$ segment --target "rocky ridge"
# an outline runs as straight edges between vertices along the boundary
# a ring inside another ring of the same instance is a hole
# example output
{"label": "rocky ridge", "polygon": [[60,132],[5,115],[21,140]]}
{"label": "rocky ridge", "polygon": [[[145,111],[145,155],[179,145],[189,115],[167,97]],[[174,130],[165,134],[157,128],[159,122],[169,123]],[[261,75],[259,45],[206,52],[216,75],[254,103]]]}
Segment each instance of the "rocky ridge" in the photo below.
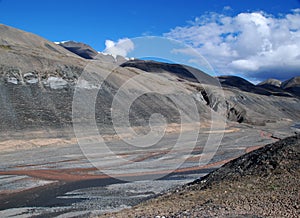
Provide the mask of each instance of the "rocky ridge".
{"label": "rocky ridge", "polygon": [[78,42],[72,41],[65,41],[63,42],[55,43],[57,44],[68,50],[73,53],[74,53],[83,58],[88,59],[92,59],[99,54],[99,53],[90,46],[86,44]]}

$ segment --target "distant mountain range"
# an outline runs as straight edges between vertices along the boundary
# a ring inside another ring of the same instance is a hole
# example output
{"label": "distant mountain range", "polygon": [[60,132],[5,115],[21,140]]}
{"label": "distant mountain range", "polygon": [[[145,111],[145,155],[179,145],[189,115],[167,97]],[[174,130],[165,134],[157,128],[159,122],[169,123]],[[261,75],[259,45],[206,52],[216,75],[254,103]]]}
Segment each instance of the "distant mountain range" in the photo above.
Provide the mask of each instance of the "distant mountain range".
{"label": "distant mountain range", "polygon": [[266,95],[287,96],[285,97],[291,96],[289,97],[296,96],[300,96],[300,89],[299,91],[300,85],[299,87],[300,75],[299,77],[295,77],[284,82],[274,79],[269,79],[260,83],[256,85],[255,85],[244,79],[236,76],[219,76],[218,78],[223,87],[234,87],[239,89],[243,91],[256,93],[257,94]]}
{"label": "distant mountain range", "polygon": [[[169,95],[178,96],[183,103],[188,95],[195,99],[202,120],[209,120],[211,109],[217,113],[225,115],[230,121],[247,123],[254,125],[264,125],[269,122],[275,122],[285,119],[300,120],[300,77],[296,77],[284,82],[272,79],[255,85],[242,78],[233,76],[222,76],[214,78],[194,68],[177,64],[169,64],[152,61],[130,60],[120,56],[114,57],[107,54],[99,53],[89,46],[83,43],[70,41],[56,44],[33,34],[0,24],[0,131],[5,131],[47,129],[64,129],[72,126],[72,101],[75,87],[81,74],[92,61],[95,66],[96,77],[104,75],[113,69],[115,73],[111,75],[111,79],[104,83],[99,93],[96,105],[96,118],[98,126],[108,132],[112,131],[111,110],[112,99],[118,88],[128,79],[138,74],[157,75],[150,81],[144,81],[146,85],[154,86],[162,83],[161,79],[172,82],[172,87],[166,83],[166,89],[174,90]],[[132,125],[139,126],[146,125],[146,121],[152,113],[160,112],[167,118],[168,122],[175,123],[181,121],[175,106],[162,96],[153,94],[147,95],[137,100],[132,109]],[[221,82],[225,95],[225,99],[218,95],[215,84]],[[86,89],[92,89],[96,87],[89,81],[80,87]],[[200,84],[191,72],[195,72],[200,75]],[[182,88],[190,92],[182,95],[177,95]],[[138,90],[140,86],[131,87],[132,90]]]}
{"label": "distant mountain range", "polygon": [[[247,92],[253,92],[259,94],[267,95],[290,96],[297,95],[295,96],[300,96],[300,76],[292,78],[286,81],[282,82],[276,79],[268,79],[256,85],[255,85],[244,79],[236,76],[219,76],[218,78],[222,86],[227,87],[234,87]],[[90,46],[83,43],[71,41],[65,41],[57,44],[85,59],[95,59],[98,54],[99,57],[99,53]],[[154,71],[158,71],[166,68],[170,68],[170,65],[158,62],[152,61],[143,61],[139,60],[131,61],[126,61],[126,59],[119,56],[119,62],[125,62],[122,66],[133,67],[143,70],[147,72]],[[176,70],[176,66],[172,64],[173,72],[179,76],[186,77],[190,73],[185,73],[186,69],[182,68]],[[112,56],[108,56],[105,60],[113,62]],[[103,60],[103,55],[101,57]]]}

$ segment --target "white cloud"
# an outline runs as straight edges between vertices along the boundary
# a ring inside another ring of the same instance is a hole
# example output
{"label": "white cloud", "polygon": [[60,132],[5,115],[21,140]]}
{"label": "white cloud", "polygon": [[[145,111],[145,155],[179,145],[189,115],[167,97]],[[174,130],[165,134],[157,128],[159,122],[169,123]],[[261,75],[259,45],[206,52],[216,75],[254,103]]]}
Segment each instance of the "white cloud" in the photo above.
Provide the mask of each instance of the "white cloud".
{"label": "white cloud", "polygon": [[296,8],[294,9],[290,10],[295,13],[300,13],[300,8]]}
{"label": "white cloud", "polygon": [[173,28],[169,33],[164,34],[164,36],[178,40],[188,44],[197,49],[213,66],[219,74],[238,74],[243,75],[253,80],[262,80],[271,77],[276,77],[280,79],[286,79],[293,76],[300,75],[300,9],[293,9],[290,13],[276,17],[263,12],[241,13],[234,16],[228,16],[223,14],[211,13],[205,15],[197,18],[193,22],[189,22],[187,26]]}
{"label": "white cloud", "polygon": [[113,55],[115,57],[118,55],[125,57],[127,57],[127,54],[134,49],[134,44],[130,39],[126,38],[122,39],[120,39],[116,42],[110,40],[106,40],[105,43],[106,49],[102,52]]}
{"label": "white cloud", "polygon": [[194,56],[198,56],[199,54],[196,50],[190,47],[185,47],[187,48],[175,48],[171,50],[171,53],[176,54],[183,54],[194,57]]}

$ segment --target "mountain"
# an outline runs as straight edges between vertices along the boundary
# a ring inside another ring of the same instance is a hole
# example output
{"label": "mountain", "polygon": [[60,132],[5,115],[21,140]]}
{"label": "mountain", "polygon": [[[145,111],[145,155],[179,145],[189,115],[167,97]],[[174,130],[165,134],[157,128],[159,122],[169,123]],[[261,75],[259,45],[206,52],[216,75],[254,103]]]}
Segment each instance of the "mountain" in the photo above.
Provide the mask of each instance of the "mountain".
{"label": "mountain", "polygon": [[286,81],[281,84],[281,88],[298,96],[300,96],[300,76],[296,77],[294,77]]}
{"label": "mountain", "polygon": [[218,77],[217,77],[222,85],[224,86],[235,87],[244,91],[249,91],[255,87],[255,85],[254,85],[248,81],[240,77],[236,76],[220,76]]}
{"label": "mountain", "polygon": [[[0,120],[1,124],[0,131],[4,132],[48,130],[52,129],[59,132],[59,134],[63,134],[65,129],[72,129],[72,104],[74,92],[76,87],[82,88],[90,92],[97,88],[96,80],[101,80],[105,74],[109,74],[113,71],[118,72],[111,75],[108,80],[103,83],[96,102],[96,117],[97,123],[103,132],[112,133],[111,107],[113,96],[121,85],[129,78],[145,72],[141,71],[128,69],[124,67],[119,67],[118,62],[123,62],[127,60],[118,56],[114,59],[111,55],[99,54],[92,62],[77,55],[62,47],[33,34],[29,33],[7,26],[1,25],[0,28],[0,91],[1,95],[0,102]],[[179,115],[174,104],[169,104],[167,98],[153,93],[137,100],[131,113],[135,114],[132,124],[137,126],[146,124],[148,117],[155,112],[159,112],[164,114],[170,122],[179,122]],[[152,85],[145,77],[144,86],[159,87],[162,81],[168,82],[168,79],[163,77],[152,77]],[[86,71],[93,77],[89,81],[83,80],[81,84],[77,84],[80,75]],[[181,90],[185,90],[185,84],[181,83],[177,83],[171,90],[174,95]],[[198,106],[202,109],[203,117],[209,117],[209,108],[204,104]],[[186,101],[186,96],[191,94],[186,92],[181,95],[182,102]],[[139,86],[131,88],[138,90]],[[81,99],[83,106],[85,99]],[[122,114],[122,108],[120,108],[120,114]],[[153,100],[158,103],[152,104]]]}
{"label": "mountain", "polygon": [[269,85],[277,87],[281,87],[281,83],[283,83],[279,80],[275,79],[268,79],[264,81],[259,83],[260,84],[256,84],[260,86]]}
{"label": "mountain", "polygon": [[300,76],[296,77],[294,77],[288,80],[283,82],[281,85],[282,88],[284,89],[293,88],[300,87]]}
{"label": "mountain", "polygon": [[68,87],[75,82],[86,64],[86,61],[73,53],[55,44],[36,35],[3,25],[0,25],[0,88],[1,98],[0,97],[1,110],[0,114],[1,122],[0,131],[12,131],[26,129],[32,129],[47,128],[53,126],[61,127],[67,124],[66,111],[71,110],[70,105],[65,104],[66,100],[71,101],[73,95],[67,91]]}
{"label": "mountain", "polygon": [[241,90],[242,91],[253,93],[261,95],[265,95],[270,96],[270,95],[281,96],[289,97],[293,96],[293,93],[291,93],[276,86],[270,84],[276,84],[276,81],[271,79],[267,81],[255,85],[240,77],[234,76],[220,76],[216,78],[218,78],[220,82],[223,87],[229,87]]}
{"label": "mountain", "polygon": [[[176,64],[161,63],[153,61],[131,60],[127,61],[124,57],[119,56],[115,57],[100,53],[95,56],[95,51],[82,43],[71,42],[58,45],[33,34],[0,24],[0,91],[1,95],[0,102],[0,131],[48,130],[55,129],[62,133],[64,129],[72,129],[72,105],[74,92],[77,87],[91,92],[98,87],[97,81],[101,81],[105,75],[110,75],[102,85],[97,96],[96,105],[96,121],[100,130],[107,133],[113,133],[112,124],[111,109],[114,96],[120,86],[129,79],[137,75],[144,75],[139,83],[127,88],[133,92],[139,92],[146,87],[150,90],[152,94],[144,95],[136,100],[131,111],[131,125],[147,127],[147,121],[151,114],[158,112],[163,114],[170,123],[180,123],[180,115],[174,104],[167,99],[172,96],[182,102],[186,102],[190,98],[194,99],[203,122],[209,122],[211,110],[218,114],[223,115],[231,121],[256,125],[263,125],[284,120],[300,120],[300,100],[292,95],[278,94],[256,86],[239,77],[225,76],[214,78],[192,67]],[[296,79],[284,84],[285,89],[297,89]],[[154,92],[156,90],[167,90],[170,96],[166,97]],[[87,72],[90,77],[85,80],[78,81],[83,72]],[[83,58],[76,54],[89,54],[90,59]],[[121,108],[114,111],[120,116],[124,113]],[[223,86],[224,97],[218,87],[219,83]],[[86,100],[81,99],[83,106]],[[186,103],[188,108],[193,107]]]}
{"label": "mountain", "polygon": [[[162,73],[167,72],[178,77],[188,81],[195,82],[199,82],[203,84],[217,85],[218,83],[214,78],[203,72],[197,69],[188,66],[177,64],[172,64],[153,61],[147,60],[130,60],[121,64],[120,66],[125,68],[127,67],[136,68],[146,72],[158,73]],[[194,76],[197,75],[197,78]]]}
{"label": "mountain", "polygon": [[263,88],[264,89],[270,92],[275,95],[288,96],[294,95],[299,97],[300,95],[300,77],[295,77],[283,82],[275,79],[269,79],[265,81],[258,84],[257,87]]}
{"label": "mountain", "polygon": [[78,42],[70,41],[64,41],[66,42],[56,43],[59,45],[73,53],[77,54],[79,56],[86,59],[92,59],[99,54],[99,53],[90,46],[86,44]]}
{"label": "mountain", "polygon": [[98,52],[90,46],[86,44],[79,42],[69,41],[66,41],[62,42],[56,42],[55,44],[59,45],[71,52],[85,59],[93,59],[98,60],[102,62],[106,62],[118,64],[118,65],[123,63],[127,61],[127,59],[119,55],[113,56],[113,55],[100,52]]}

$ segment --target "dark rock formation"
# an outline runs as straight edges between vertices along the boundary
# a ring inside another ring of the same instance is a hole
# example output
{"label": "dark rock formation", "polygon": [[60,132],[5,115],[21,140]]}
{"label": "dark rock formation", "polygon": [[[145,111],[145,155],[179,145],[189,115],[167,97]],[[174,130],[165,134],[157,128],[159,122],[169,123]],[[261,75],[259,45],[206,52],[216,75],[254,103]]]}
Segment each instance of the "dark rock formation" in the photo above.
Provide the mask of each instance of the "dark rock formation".
{"label": "dark rock formation", "polygon": [[291,172],[299,171],[300,167],[300,136],[299,134],[279,141],[265,146],[259,149],[246,154],[238,158],[227,163],[217,170],[200,179],[193,182],[188,185],[200,184],[200,187],[194,186],[192,188],[199,188],[203,189],[211,186],[222,181],[234,181],[238,180],[243,177],[248,176],[261,176],[265,177],[269,175],[278,173],[286,171]]}
{"label": "dark rock formation", "polygon": [[[259,84],[255,86],[255,85],[240,77],[234,76],[220,76],[216,78],[218,78],[220,82],[223,87],[231,88],[235,88],[240,90],[242,91],[249,92],[261,95],[265,95],[270,96],[270,95],[283,96],[287,97],[292,96],[294,96],[276,86],[269,84],[271,83],[270,81]],[[273,81],[273,82],[277,83],[274,81]]]}
{"label": "dark rock formation", "polygon": [[88,59],[92,59],[99,54],[99,53],[90,46],[86,44],[78,42],[70,41],[66,41],[68,42],[62,42],[57,45],[59,45],[68,50],[71,52],[72,52],[83,58]]}
{"label": "dark rock formation", "polygon": [[214,78],[201,71],[191,67],[178,64],[172,64],[153,61],[145,60],[131,60],[119,65],[122,67],[130,67],[137,68],[144,71],[149,72],[158,73],[162,73],[167,72],[175,75],[183,79],[194,82],[199,82],[202,84],[207,84],[216,85],[219,83]]}

